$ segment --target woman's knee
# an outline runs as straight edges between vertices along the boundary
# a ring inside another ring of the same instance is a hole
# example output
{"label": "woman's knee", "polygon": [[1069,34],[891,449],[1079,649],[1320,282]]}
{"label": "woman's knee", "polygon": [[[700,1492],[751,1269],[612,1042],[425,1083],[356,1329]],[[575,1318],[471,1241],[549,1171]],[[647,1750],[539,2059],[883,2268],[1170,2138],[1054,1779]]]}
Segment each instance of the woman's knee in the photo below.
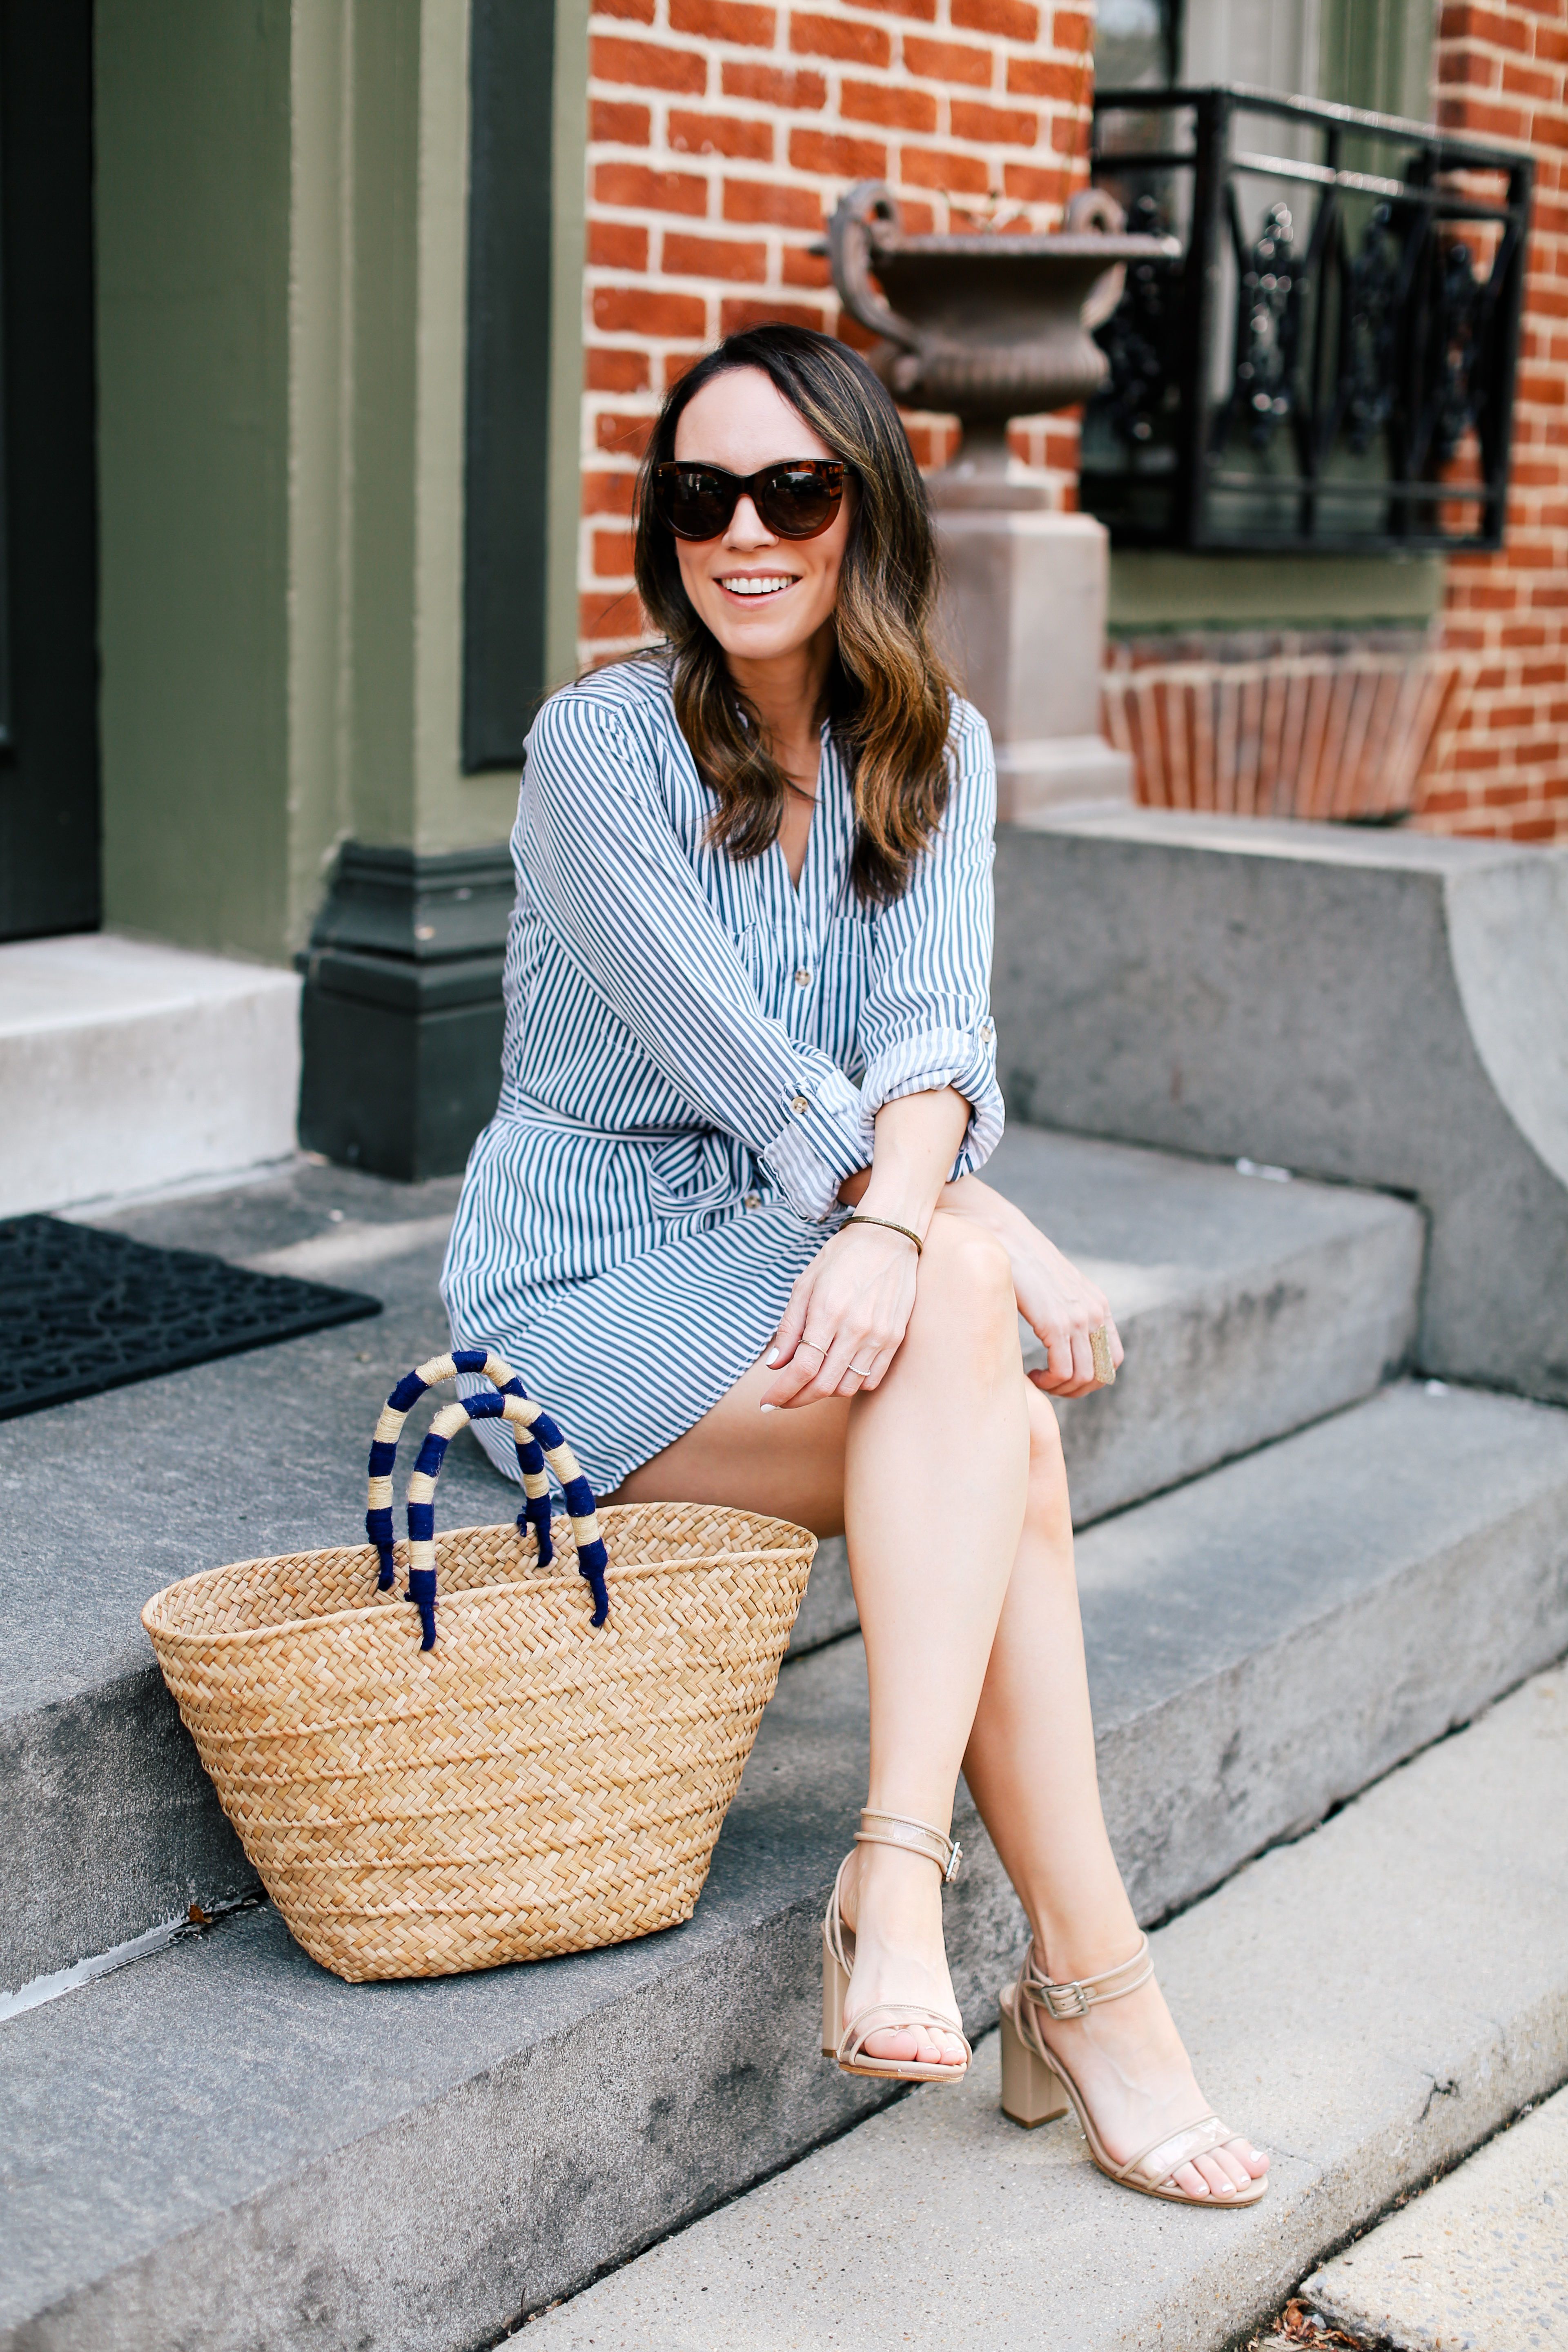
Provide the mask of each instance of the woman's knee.
{"label": "woman's knee", "polygon": [[1016,1308],[1011,1265],[1005,1247],[994,1234],[970,1221],[938,1211],[928,1230],[921,1267],[916,1308],[923,1303],[928,1314],[958,1318],[972,1328],[978,1319],[1016,1330]]}
{"label": "woman's knee", "polygon": [[976,1291],[1001,1290],[1011,1296],[1011,1269],[1006,1249],[992,1232],[973,1221],[940,1210],[933,1215],[927,1232],[921,1263],[922,1276],[953,1282]]}

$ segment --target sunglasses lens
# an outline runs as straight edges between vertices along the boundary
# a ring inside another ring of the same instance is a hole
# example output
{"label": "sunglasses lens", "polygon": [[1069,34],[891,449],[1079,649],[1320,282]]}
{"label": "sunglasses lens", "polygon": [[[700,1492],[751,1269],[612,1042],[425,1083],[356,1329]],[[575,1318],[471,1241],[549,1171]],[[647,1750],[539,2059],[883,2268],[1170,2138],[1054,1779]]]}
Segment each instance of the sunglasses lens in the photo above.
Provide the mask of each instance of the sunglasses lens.
{"label": "sunglasses lens", "polygon": [[656,483],[656,508],[661,520],[679,538],[700,541],[716,538],[725,530],[736,501],[731,478],[713,469],[692,466],[672,467],[659,470]]}
{"label": "sunglasses lens", "polygon": [[[782,538],[805,539],[817,535],[830,525],[842,501],[843,468],[838,464],[811,462],[776,467],[753,481],[755,504],[765,528]],[[655,479],[655,508],[660,520],[679,539],[702,541],[718,537],[727,529],[745,481],[719,468],[683,463],[671,463],[658,468]]]}
{"label": "sunglasses lens", "polygon": [[762,519],[769,530],[784,538],[805,538],[817,535],[829,526],[842,500],[842,470],[822,471],[801,467],[779,468],[762,488],[757,502]]}

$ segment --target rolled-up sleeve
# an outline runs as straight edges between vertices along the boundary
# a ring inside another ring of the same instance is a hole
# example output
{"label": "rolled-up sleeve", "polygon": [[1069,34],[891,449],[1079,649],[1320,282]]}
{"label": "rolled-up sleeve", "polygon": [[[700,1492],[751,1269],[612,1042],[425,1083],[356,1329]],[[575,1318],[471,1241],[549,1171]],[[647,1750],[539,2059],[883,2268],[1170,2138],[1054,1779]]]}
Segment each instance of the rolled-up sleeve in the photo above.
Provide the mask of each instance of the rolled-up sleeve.
{"label": "rolled-up sleeve", "polygon": [[799,1215],[817,1223],[835,1213],[839,1185],[868,1160],[862,1093],[826,1054],[792,1038],[783,1024],[764,1015],[739,953],[708,903],[662,803],[652,750],[591,695],[565,693],[546,702],[531,733],[514,846],[520,881],[549,919],[550,928],[592,989],[680,1095],[715,1129],[735,1135],[770,1167]]}
{"label": "rolled-up sleeve", "polygon": [[858,1028],[865,1067],[860,1100],[868,1123],[884,1103],[917,1092],[952,1087],[970,1103],[972,1117],[951,1176],[975,1172],[990,1156],[1004,1131],[1004,1105],[995,1073],[995,1033],[989,1002],[994,927],[994,839],[996,795],[994,757],[988,728],[969,705],[958,704],[950,744],[952,781],[946,814],[928,850],[918,859],[907,891],[878,920],[874,974]]}

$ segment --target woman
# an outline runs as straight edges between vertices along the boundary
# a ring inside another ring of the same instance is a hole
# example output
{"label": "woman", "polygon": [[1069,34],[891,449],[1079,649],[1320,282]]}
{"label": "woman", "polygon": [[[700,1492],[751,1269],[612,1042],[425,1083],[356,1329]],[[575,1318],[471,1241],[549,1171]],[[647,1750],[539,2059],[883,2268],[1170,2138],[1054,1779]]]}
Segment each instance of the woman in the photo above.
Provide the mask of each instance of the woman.
{"label": "woman", "polygon": [[[1121,1885],[1100,1817],[1060,1442],[1050,1400],[1096,1386],[1095,1347],[1121,1355],[1106,1299],[977,1174],[1003,1130],[988,1002],[994,763],[984,722],[952,693],[929,641],[935,555],[922,487],[890,397],[854,353],[827,338],[778,325],[731,337],[684,378],[666,402],[642,473],[636,565],[642,601],[668,644],[553,695],[531,731],[513,847],[520,888],[506,965],[507,1029],[500,1108],[471,1156],[443,1283],[456,1341],[514,1350],[611,1500],[729,1503],[846,1535],[870,1676],[869,1802],[825,1923],[825,2047],[849,2072],[952,2083],[969,2063],[942,1948],[941,1901],[959,1767],[1028,1916],[1033,1941],[1004,2003],[1005,2106],[1024,2123],[1076,2107],[1100,2167],[1134,2189],[1187,2202],[1240,2205],[1263,2194],[1267,2159],[1206,2113]],[[932,1543],[941,1502],[932,1439],[962,1432],[967,1507],[963,1544]],[[1048,1347],[1047,1371],[1023,1375],[1018,1310]]]}

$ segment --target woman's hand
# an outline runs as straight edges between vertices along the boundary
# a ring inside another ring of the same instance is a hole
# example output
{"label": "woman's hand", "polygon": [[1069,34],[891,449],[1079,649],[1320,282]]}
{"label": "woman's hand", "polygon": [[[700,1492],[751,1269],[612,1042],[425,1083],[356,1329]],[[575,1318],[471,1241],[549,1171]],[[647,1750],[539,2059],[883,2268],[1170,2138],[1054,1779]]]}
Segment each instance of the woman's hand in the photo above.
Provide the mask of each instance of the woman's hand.
{"label": "woman's hand", "polygon": [[[763,1409],[811,1404],[834,1395],[851,1396],[877,1388],[902,1342],[914,1305],[919,1252],[905,1232],[871,1223],[841,1227],[798,1278],[766,1363],[778,1370],[763,1401]],[[856,1202],[868,1219],[886,1219],[923,1237],[969,1119],[969,1106],[954,1089],[947,1087],[909,1095],[883,1104],[875,1119],[873,1167],[846,1180],[839,1198]]]}
{"label": "woman's hand", "polygon": [[1027,1374],[1033,1384],[1051,1395],[1066,1397],[1081,1395],[1098,1388],[1089,1332],[1105,1325],[1112,1363],[1120,1367],[1124,1352],[1106,1296],[1013,1205],[975,1177],[967,1177],[947,1188],[941,1205],[951,1213],[970,1216],[995,1233],[1007,1249],[1019,1311],[1047,1349],[1047,1367]]}
{"label": "woman's hand", "polygon": [[915,1300],[917,1253],[910,1240],[879,1226],[848,1224],[831,1238],[797,1279],[766,1363],[778,1370],[763,1400],[763,1409],[807,1405],[835,1395],[850,1396],[877,1388],[904,1337]]}
{"label": "woman's hand", "polygon": [[1106,1328],[1112,1363],[1120,1367],[1124,1352],[1105,1294],[1031,1224],[1026,1241],[1010,1255],[1019,1311],[1049,1351],[1047,1368],[1027,1373],[1034,1385],[1053,1395],[1069,1397],[1084,1394],[1099,1386],[1089,1333],[1102,1324]]}

